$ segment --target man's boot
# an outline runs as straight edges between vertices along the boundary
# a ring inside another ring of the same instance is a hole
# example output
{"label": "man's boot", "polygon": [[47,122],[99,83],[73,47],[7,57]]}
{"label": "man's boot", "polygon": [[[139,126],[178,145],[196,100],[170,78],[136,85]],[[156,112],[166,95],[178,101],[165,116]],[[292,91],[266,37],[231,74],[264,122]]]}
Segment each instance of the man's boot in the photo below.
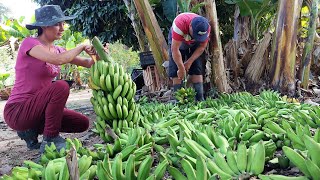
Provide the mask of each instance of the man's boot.
{"label": "man's boot", "polygon": [[204,98],[203,83],[193,83],[193,86],[196,92],[196,100],[199,101],[203,101],[204,99]]}
{"label": "man's boot", "polygon": [[40,147],[40,143],[38,141],[38,132],[35,130],[29,129],[31,130],[22,131],[18,131],[17,133],[20,138],[25,141],[26,141],[27,147],[31,150],[35,149],[39,149]]}
{"label": "man's boot", "polygon": [[174,84],[173,87],[174,88],[173,91],[175,92],[182,88],[182,84]]}
{"label": "man's boot", "polygon": [[45,148],[46,145],[50,146],[52,142],[53,143],[54,143],[58,152],[61,150],[59,149],[66,148],[66,140],[60,136],[58,135],[59,136],[52,137],[48,137],[44,136],[43,139],[42,144],[41,142],[40,150],[39,150],[42,155],[43,152],[44,154]]}

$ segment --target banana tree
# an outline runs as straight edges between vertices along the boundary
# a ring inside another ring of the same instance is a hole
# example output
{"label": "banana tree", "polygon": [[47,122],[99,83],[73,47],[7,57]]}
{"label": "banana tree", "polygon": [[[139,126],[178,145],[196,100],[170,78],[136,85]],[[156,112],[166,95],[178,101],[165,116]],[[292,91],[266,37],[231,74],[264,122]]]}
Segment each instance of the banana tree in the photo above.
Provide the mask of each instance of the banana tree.
{"label": "banana tree", "polygon": [[[240,67],[244,68],[245,75],[250,85],[253,84],[253,85],[258,84],[261,76],[265,69],[266,65],[264,57],[266,55],[270,40],[270,33],[267,33],[270,27],[272,27],[272,20],[274,19],[277,2],[276,0],[225,0],[226,3],[236,6],[234,25],[234,35],[233,40],[229,42],[226,46],[231,48],[230,49],[227,57],[227,61],[234,77],[231,79],[235,79],[234,85],[236,88],[241,85],[236,81],[240,75]],[[260,67],[257,69],[256,67]]]}
{"label": "banana tree", "polygon": [[309,76],[311,63],[313,46],[316,32],[316,24],[317,26],[316,20],[318,17],[318,4],[319,4],[318,0],[309,0],[308,3],[307,3],[311,13],[310,14],[309,26],[308,31],[308,36],[306,41],[302,58],[300,65],[301,66],[300,73],[299,77],[302,84],[301,84],[304,89],[308,89]]}
{"label": "banana tree", "polygon": [[278,14],[276,23],[276,27],[274,35],[273,40],[271,55],[272,66],[271,77],[271,86],[275,89],[281,92],[290,96],[295,96],[295,74],[296,52],[297,27],[302,1],[296,0],[290,0],[288,1],[279,1]]}
{"label": "banana tree", "polygon": [[134,3],[138,13],[143,26],[144,30],[149,42],[155,61],[156,66],[160,75],[160,79],[161,85],[166,85],[165,83],[165,79],[167,79],[167,75],[165,70],[162,64],[169,59],[167,49],[168,51],[168,45],[161,30],[158,22],[153,11],[149,2],[150,1],[144,0],[134,0]]}
{"label": "banana tree", "polygon": [[228,83],[224,64],[223,59],[223,54],[221,40],[219,32],[219,25],[217,15],[215,0],[207,0],[204,2],[208,5],[204,6],[211,26],[211,37],[209,45],[209,56],[211,60],[211,83],[216,85],[219,91],[222,92],[228,92],[232,91]]}

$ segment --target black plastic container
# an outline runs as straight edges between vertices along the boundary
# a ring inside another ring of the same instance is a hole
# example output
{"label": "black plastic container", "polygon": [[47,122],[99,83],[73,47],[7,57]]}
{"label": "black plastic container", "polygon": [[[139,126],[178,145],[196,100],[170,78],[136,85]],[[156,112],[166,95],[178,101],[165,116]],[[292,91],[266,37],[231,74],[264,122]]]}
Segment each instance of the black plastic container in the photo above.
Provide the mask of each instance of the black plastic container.
{"label": "black plastic container", "polygon": [[139,54],[140,60],[140,64],[142,68],[142,69],[146,69],[147,67],[151,65],[155,65],[155,61],[153,56],[152,51],[149,51],[145,52],[140,52]]}

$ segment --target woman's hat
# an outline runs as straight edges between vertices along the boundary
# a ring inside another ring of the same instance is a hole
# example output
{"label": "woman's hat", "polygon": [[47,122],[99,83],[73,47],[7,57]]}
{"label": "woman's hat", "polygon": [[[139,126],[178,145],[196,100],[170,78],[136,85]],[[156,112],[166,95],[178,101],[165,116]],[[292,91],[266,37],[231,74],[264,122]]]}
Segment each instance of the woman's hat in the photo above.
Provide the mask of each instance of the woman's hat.
{"label": "woman's hat", "polygon": [[36,29],[43,26],[51,26],[55,25],[55,24],[63,21],[70,20],[75,18],[75,16],[65,16],[60,7],[61,6],[55,5],[46,5],[42,7],[35,10],[35,16],[36,22],[32,24],[28,24],[27,23],[26,28],[30,30],[35,29]]}

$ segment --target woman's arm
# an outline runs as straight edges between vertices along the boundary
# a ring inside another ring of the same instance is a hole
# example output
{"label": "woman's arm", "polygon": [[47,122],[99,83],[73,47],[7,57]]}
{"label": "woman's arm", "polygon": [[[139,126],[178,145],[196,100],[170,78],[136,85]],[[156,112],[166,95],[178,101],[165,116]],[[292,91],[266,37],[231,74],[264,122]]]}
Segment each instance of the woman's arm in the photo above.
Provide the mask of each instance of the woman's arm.
{"label": "woman's arm", "polygon": [[84,50],[87,48],[90,48],[86,45],[80,45],[77,47],[71,50],[63,52],[64,53],[56,54],[54,53],[49,51],[48,49],[41,45],[36,45],[38,46],[34,46],[29,52],[29,55],[40,60],[56,65],[60,65],[68,63],[74,60],[76,57],[78,55]]}
{"label": "woman's arm", "polygon": [[94,64],[94,60],[93,60],[90,58],[86,58],[78,56],[76,57],[69,63],[84,67],[89,68]]}

